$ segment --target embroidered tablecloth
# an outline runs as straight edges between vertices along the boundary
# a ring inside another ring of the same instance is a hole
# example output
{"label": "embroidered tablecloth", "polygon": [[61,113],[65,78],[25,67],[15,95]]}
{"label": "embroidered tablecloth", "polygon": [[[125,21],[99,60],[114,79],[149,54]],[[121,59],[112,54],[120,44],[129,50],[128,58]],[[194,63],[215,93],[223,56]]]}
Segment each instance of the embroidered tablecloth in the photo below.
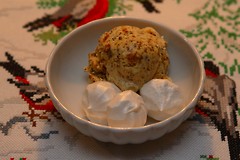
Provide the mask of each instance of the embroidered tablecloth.
{"label": "embroidered tablecloth", "polygon": [[[239,107],[240,89],[240,0],[203,0],[199,1],[181,0],[34,0],[0,0],[0,7],[0,160],[39,160],[66,159],[70,160],[83,159],[137,159],[152,160],[156,159],[179,160],[240,160],[240,154],[240,111]],[[75,28],[94,20],[111,16],[124,16],[141,18],[163,23],[178,31],[189,39],[197,49],[204,62],[207,78],[205,82],[203,94],[196,107],[194,112],[182,125],[172,132],[156,140],[146,142],[142,144],[136,144],[118,145],[110,143],[103,143],[82,134],[63,120],[52,104],[44,82],[45,73],[44,69],[49,55],[59,40]]]}

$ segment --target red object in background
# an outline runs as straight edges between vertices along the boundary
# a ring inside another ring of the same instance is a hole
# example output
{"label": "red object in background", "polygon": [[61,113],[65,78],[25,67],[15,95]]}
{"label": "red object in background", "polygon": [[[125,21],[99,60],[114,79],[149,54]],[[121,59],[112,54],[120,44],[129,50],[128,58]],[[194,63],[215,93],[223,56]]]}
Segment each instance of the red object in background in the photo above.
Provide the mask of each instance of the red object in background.
{"label": "red object in background", "polygon": [[78,27],[79,26],[83,25],[91,21],[99,19],[105,17],[106,13],[107,15],[109,4],[108,0],[97,0],[95,6],[90,10],[89,11],[87,15],[78,23]]}

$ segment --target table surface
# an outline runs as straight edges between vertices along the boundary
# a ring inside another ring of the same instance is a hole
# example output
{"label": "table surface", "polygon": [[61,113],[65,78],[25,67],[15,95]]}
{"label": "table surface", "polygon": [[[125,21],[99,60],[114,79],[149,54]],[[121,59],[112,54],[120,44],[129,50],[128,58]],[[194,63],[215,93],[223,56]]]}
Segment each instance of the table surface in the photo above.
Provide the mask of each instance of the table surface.
{"label": "table surface", "polygon": [[[240,94],[240,0],[203,0],[199,1],[181,0],[80,0],[26,0],[22,1],[16,0],[0,1],[0,125],[0,159],[21,159],[25,160],[42,159],[67,159],[71,160],[82,159],[144,159],[148,160],[157,159],[180,160],[229,160],[235,160],[240,159],[240,109],[238,109]],[[110,16],[124,16],[141,18],[163,23],[178,31],[185,36],[197,49],[204,62],[207,78],[205,82],[203,94],[196,107],[194,112],[182,125],[172,132],[156,140],[146,142],[142,144],[136,144],[118,145],[110,143],[103,143],[82,134],[63,120],[52,104],[44,82],[45,71],[44,71],[48,56],[59,40],[75,28],[91,21]]]}

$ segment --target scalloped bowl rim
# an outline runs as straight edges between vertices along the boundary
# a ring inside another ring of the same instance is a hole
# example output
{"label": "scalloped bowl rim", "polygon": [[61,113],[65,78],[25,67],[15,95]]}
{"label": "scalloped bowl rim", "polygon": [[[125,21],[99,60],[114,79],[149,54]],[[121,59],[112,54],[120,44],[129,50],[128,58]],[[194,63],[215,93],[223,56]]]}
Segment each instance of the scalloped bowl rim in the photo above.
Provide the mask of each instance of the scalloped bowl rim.
{"label": "scalloped bowl rim", "polygon": [[[153,22],[153,21],[135,18],[125,17],[108,17],[110,18],[105,18],[93,21],[86,24],[75,29],[65,36],[55,47],[51,53],[46,64],[46,76],[45,81],[51,98],[54,103],[54,105],[61,114],[67,114],[67,115],[72,117],[72,120],[77,121],[90,127],[94,127],[98,130],[104,130],[113,132],[127,132],[131,131],[135,132],[147,130],[151,128],[157,128],[170,122],[180,118],[182,116],[189,110],[193,108],[196,104],[202,93],[205,76],[204,66],[200,56],[195,48],[185,37],[178,32],[161,23]],[[126,19],[130,21],[143,21],[147,23],[153,24],[161,27],[166,28],[177,36],[184,40],[192,49],[197,61],[200,68],[201,73],[197,91],[193,98],[184,108],[174,115],[162,121],[147,125],[141,127],[127,128],[118,128],[107,126],[97,124],[84,119],[78,116],[72,112],[67,109],[61,102],[55,94],[49,77],[50,77],[51,73],[50,71],[54,57],[62,44],[63,44],[71,38],[76,32],[80,32],[90,26],[99,24],[114,20],[124,20],[122,19]],[[113,142],[119,144],[132,143],[141,143],[151,139],[152,138],[147,138],[140,142],[123,142],[123,143],[116,141]],[[98,138],[97,139],[99,140],[108,142],[112,142],[112,140],[102,140]],[[93,134],[88,135],[96,138]],[[74,124],[70,124],[73,125],[74,127]]]}

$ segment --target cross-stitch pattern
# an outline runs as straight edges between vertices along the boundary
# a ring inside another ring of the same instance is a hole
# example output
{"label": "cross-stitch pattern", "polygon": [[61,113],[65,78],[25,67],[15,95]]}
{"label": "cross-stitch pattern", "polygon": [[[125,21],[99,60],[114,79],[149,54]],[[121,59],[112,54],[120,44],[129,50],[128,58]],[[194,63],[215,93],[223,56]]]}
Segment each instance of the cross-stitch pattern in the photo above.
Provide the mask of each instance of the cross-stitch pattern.
{"label": "cross-stitch pattern", "polygon": [[[30,33],[40,29],[50,26],[52,28],[36,33],[32,34],[34,35],[36,41],[41,41],[45,46],[49,41],[55,44],[63,37],[77,27],[85,24],[91,21],[115,15],[125,15],[127,11],[132,10],[132,5],[127,5],[121,0],[96,0],[96,2],[93,0],[88,1],[68,0],[57,1],[51,0],[38,0],[37,3],[38,7],[42,9],[48,9],[54,7],[60,7],[55,13],[51,14],[47,14],[44,16],[26,24],[23,27],[27,29]],[[152,1],[146,0],[134,0],[138,3],[140,3],[147,12],[155,12],[159,13],[160,11],[155,7],[154,3],[160,3],[164,0],[156,0]]]}
{"label": "cross-stitch pattern", "polygon": [[219,75],[219,71],[217,67],[211,62],[205,62],[205,66],[207,71],[208,78],[206,79],[202,96],[198,103],[196,107],[196,111],[205,119],[209,120],[205,120],[210,124],[214,124],[219,131],[221,135],[221,139],[224,141],[228,140],[230,155],[231,159],[240,159],[240,148],[239,150],[240,142],[239,131],[236,130],[236,126],[238,126],[237,116],[238,110],[238,103],[236,97],[236,87],[235,82],[225,75]]}
{"label": "cross-stitch pattern", "polygon": [[[217,62],[219,66],[223,68],[225,74],[232,76],[240,73],[240,67],[239,60],[232,53],[236,52],[240,53],[240,11],[239,2],[235,0],[222,1],[214,0],[208,0],[201,8],[194,12],[188,15],[192,17],[196,20],[196,24],[186,29],[179,30],[188,38],[193,39],[196,47],[203,58],[204,59],[209,59]],[[229,64],[224,61],[217,58],[216,55],[223,56],[229,56],[229,53],[233,57]],[[209,48],[211,48],[214,47],[216,53],[212,53]],[[218,55],[222,53],[224,55]]]}
{"label": "cross-stitch pattern", "polygon": [[[23,100],[27,102],[29,106],[29,110],[22,113],[22,115],[24,115],[28,117],[32,123],[33,127],[37,125],[36,119],[39,118],[47,121],[51,121],[51,119],[48,114],[50,114],[59,119],[63,119],[60,115],[56,110],[53,105],[51,101],[46,87],[43,81],[43,79],[35,84],[33,81],[33,83],[28,81],[28,76],[36,76],[40,78],[44,78],[45,74],[45,72],[37,67],[33,66],[28,70],[24,68],[19,64],[15,61],[11,54],[10,55],[7,51],[5,54],[8,60],[7,62],[0,62],[0,66],[7,70],[13,77],[14,78],[11,78],[7,79],[8,82],[14,85],[18,88],[19,88],[19,92]],[[8,124],[11,125],[17,122],[23,121],[27,120],[24,117],[20,118],[14,117],[14,118],[10,120]],[[8,129],[8,126],[3,127]]]}
{"label": "cross-stitch pattern", "polygon": [[[33,1],[27,0],[20,3],[16,0],[0,1],[0,20],[1,24],[0,31],[0,147],[0,160],[5,159],[17,160],[48,159],[123,159],[142,159],[153,160],[160,159],[177,160],[236,160],[240,159],[240,114],[239,101],[240,95],[239,91],[240,83],[240,53],[240,0],[205,0],[191,2],[187,0],[134,0],[130,1],[124,0],[37,0]],[[45,74],[44,67],[51,52],[60,39],[76,28],[94,20],[112,16],[129,16],[151,20],[165,24],[183,34],[196,48],[204,61],[206,76],[203,93],[193,113],[182,125],[172,132],[158,139],[140,144],[117,145],[110,143],[104,143],[82,134],[63,120],[60,114],[53,105],[50,99],[49,94],[44,82]]]}
{"label": "cross-stitch pattern", "polygon": [[[240,151],[238,147],[240,143],[239,131],[236,131],[235,127],[237,126],[237,117],[238,105],[236,97],[236,89],[235,82],[225,75],[219,76],[219,68],[210,61],[205,62],[206,73],[208,76],[205,83],[203,94],[196,107],[196,113],[199,115],[194,115],[195,118],[201,116],[201,119],[210,124],[208,125],[215,125],[216,129],[220,131],[222,141],[228,141],[229,150],[231,159],[240,159]],[[49,114],[53,115],[55,119],[62,119],[61,115],[57,112],[52,103],[50,99],[49,95],[45,86],[31,84],[27,79],[28,75],[33,75],[40,78],[45,76],[45,72],[36,66],[32,66],[30,70],[26,70],[19,64],[15,61],[12,55],[7,52],[6,51],[5,55],[8,61],[4,62],[0,62],[0,66],[7,70],[14,78],[6,79],[9,83],[14,85],[21,90],[19,93],[24,101],[29,104],[29,110],[22,113],[24,117],[20,116],[8,120],[5,125],[0,123],[0,128],[3,134],[7,137],[9,131],[15,123],[27,122],[31,122],[33,127],[37,126],[37,118],[46,120],[47,123],[51,121]],[[26,134],[35,141],[39,139],[49,139],[50,135],[59,134],[57,130],[46,133],[41,133],[37,136],[32,134],[29,128],[30,126],[23,127]]]}

